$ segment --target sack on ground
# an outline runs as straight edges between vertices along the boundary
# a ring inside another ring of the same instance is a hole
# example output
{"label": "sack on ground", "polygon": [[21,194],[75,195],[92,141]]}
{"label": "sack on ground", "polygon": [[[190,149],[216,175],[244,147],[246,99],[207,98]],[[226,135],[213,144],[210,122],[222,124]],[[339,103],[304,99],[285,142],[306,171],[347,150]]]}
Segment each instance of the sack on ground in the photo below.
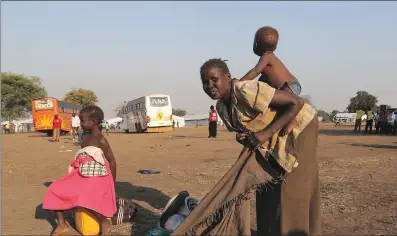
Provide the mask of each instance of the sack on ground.
{"label": "sack on ground", "polygon": [[127,222],[131,222],[132,218],[136,215],[138,210],[137,208],[137,204],[136,204],[130,199],[125,199],[118,197],[116,197],[116,201],[117,211],[115,214],[111,219],[112,224],[115,225],[121,224]]}

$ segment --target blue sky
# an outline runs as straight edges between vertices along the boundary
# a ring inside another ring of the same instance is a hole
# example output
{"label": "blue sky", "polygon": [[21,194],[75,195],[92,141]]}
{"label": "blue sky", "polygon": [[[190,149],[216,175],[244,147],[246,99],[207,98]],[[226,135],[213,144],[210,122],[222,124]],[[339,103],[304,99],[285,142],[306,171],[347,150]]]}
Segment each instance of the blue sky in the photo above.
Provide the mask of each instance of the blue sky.
{"label": "blue sky", "polygon": [[259,27],[269,25],[278,29],[280,34],[279,46],[275,53],[301,82],[304,94],[310,95],[317,108],[329,111],[336,109],[343,110],[357,90],[366,90],[377,96],[381,103],[397,106],[397,26],[397,2],[206,2],[74,2],[1,2],[1,71],[21,73],[40,76],[50,95],[59,98],[72,88],[85,88],[93,90],[99,96],[99,105],[104,109],[106,117],[113,117],[113,108],[123,101],[152,93],[170,94],[174,108],[183,108],[192,113],[205,113],[213,102],[202,91],[199,70],[202,63],[213,57],[226,58],[233,76],[239,78],[255,65],[258,59],[252,52],[253,35]]}

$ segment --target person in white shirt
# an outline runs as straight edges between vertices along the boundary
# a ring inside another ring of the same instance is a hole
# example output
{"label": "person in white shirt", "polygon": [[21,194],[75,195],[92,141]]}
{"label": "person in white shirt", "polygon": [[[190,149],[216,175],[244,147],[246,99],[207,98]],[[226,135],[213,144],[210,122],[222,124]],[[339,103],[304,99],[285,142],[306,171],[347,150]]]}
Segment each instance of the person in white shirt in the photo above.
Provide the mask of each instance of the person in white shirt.
{"label": "person in white shirt", "polygon": [[77,117],[75,113],[73,113],[72,116],[72,136],[73,140],[75,140],[75,136],[77,135],[78,130],[80,126],[80,120],[78,116]]}

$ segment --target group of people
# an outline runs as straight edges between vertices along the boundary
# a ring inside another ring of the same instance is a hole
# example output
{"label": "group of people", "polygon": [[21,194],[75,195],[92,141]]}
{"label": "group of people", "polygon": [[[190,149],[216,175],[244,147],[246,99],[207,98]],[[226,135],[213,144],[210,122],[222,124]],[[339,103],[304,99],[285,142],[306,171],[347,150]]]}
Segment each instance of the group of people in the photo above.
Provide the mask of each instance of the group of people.
{"label": "group of people", "polygon": [[[387,109],[385,105],[381,105],[379,109],[379,112],[375,113],[372,110],[368,109],[365,111],[361,109],[357,110],[356,113],[356,118],[354,128],[354,132],[360,132],[361,130],[362,122],[364,115],[366,115],[364,132],[365,134],[369,133],[370,135],[372,132],[373,126],[375,123],[376,134],[381,133],[387,133],[389,132],[388,123],[388,119],[387,121],[388,114]],[[397,126],[395,123],[392,127]]]}
{"label": "group of people", "polygon": [[[318,129],[317,110],[299,98],[301,87],[299,82],[275,55],[279,37],[278,31],[271,27],[261,27],[254,36],[253,52],[260,57],[257,65],[239,80],[233,78],[225,61],[220,59],[210,59],[201,66],[200,73],[203,91],[211,98],[217,101],[216,110],[211,106],[209,132],[211,137],[216,137],[216,122],[219,116],[228,129],[236,133],[236,141],[256,156],[254,160],[267,165],[261,171],[271,173],[274,178],[283,180],[271,182],[272,187],[264,191],[256,191],[257,235],[282,235],[297,231],[309,235],[319,235],[321,230],[319,176],[316,152]],[[43,208],[55,211],[58,225],[53,234],[59,235],[69,231],[70,227],[65,220],[63,211],[79,206],[91,210],[102,222],[102,233],[110,226],[105,217],[111,217],[116,211],[114,184],[116,177],[116,162],[112,151],[101,130],[103,111],[97,106],[87,106],[82,109],[79,115],[82,129],[86,132],[81,141],[82,154],[75,157],[69,173],[64,177],[52,183],[45,197]],[[95,166],[102,169],[95,175],[87,176],[81,167],[90,163],[101,163]],[[90,147],[98,148],[104,158],[99,160],[84,149]],[[257,185],[234,186],[240,190],[242,195]],[[226,228],[235,226],[231,223],[224,224]],[[253,80],[259,75],[259,81]],[[213,228],[208,228],[209,235]],[[249,222],[249,218],[243,220]]]}
{"label": "group of people", "polygon": [[23,123],[12,122],[10,121],[2,125],[2,133],[4,134],[21,133],[27,132],[31,132],[32,126],[32,124],[28,123],[26,124],[26,128]]}

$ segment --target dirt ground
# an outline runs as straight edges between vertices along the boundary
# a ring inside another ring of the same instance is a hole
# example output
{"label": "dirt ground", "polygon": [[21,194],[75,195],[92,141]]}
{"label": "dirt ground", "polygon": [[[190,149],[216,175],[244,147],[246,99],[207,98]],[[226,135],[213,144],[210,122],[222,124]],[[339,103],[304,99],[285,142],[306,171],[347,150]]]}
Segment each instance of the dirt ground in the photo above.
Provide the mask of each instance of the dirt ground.
{"label": "dirt ground", "polygon": [[[207,127],[180,128],[170,133],[156,134],[133,134],[111,133],[108,138],[117,160],[117,194],[123,197],[134,199],[140,206],[140,210],[133,223],[116,226],[114,232],[120,235],[142,235],[154,225],[162,209],[170,198],[182,190],[188,190],[192,196],[200,198],[204,196],[233,164],[241,148],[234,140],[234,135],[221,128],[217,139],[207,139]],[[322,125],[319,137],[318,153],[321,181],[323,233],[328,235],[377,234],[397,234],[397,136],[389,136],[354,134],[351,127],[341,127],[335,128],[330,125]],[[2,135],[2,163],[1,223],[2,235],[49,235],[55,222],[53,214],[40,208],[46,189],[46,183],[57,179],[63,176],[69,163],[78,147],[73,144],[70,136],[62,137],[59,143],[49,142],[48,138],[35,133],[29,134]],[[143,175],[136,172],[140,169],[150,169],[162,171],[157,175]],[[255,222],[251,223],[255,230]]]}

